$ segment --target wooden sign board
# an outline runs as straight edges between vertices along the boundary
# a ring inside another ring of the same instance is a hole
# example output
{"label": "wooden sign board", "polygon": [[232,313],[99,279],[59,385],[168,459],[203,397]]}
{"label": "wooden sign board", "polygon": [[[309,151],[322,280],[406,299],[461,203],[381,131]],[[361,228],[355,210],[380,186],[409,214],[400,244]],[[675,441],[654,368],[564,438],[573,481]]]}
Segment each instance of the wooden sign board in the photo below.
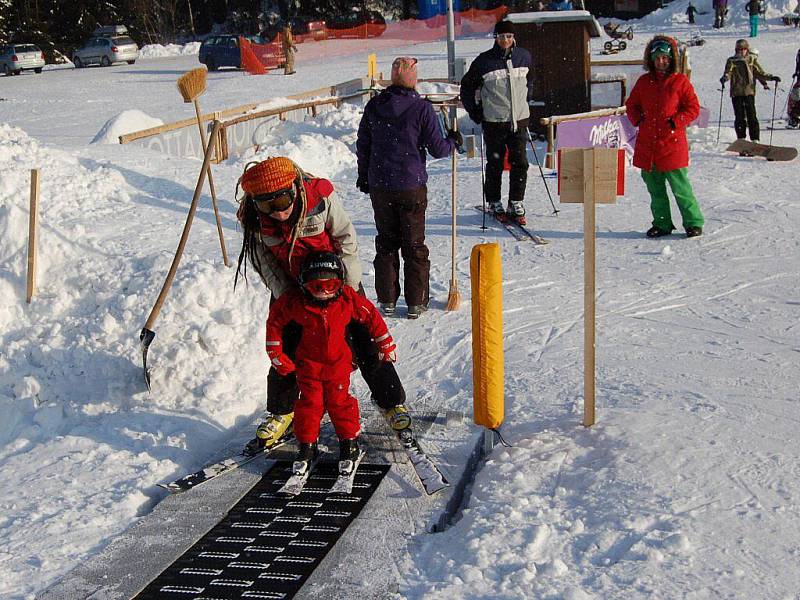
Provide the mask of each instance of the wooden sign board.
{"label": "wooden sign board", "polygon": [[558,189],[561,203],[583,203],[586,199],[591,197],[595,203],[614,204],[617,195],[624,195],[624,149],[595,147],[593,148],[565,148],[558,151]]}

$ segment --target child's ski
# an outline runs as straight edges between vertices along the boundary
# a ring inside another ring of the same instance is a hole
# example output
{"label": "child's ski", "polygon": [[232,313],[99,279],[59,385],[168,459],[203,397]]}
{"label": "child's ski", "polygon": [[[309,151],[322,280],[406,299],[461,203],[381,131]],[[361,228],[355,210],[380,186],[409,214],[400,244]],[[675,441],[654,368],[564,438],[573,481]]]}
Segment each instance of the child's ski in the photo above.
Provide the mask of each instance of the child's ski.
{"label": "child's ski", "polygon": [[357,470],[365,454],[362,449],[355,461],[347,460],[339,462],[339,474],[337,479],[331,488],[329,493],[334,494],[338,493],[343,494],[352,494],[353,485]]}
{"label": "child's ski", "polygon": [[425,453],[420,447],[410,428],[395,432],[399,441],[405,450],[414,469],[427,494],[431,495],[450,486],[449,482],[436,465]]}
{"label": "child's ski", "polygon": [[482,206],[474,206],[475,209],[492,217],[496,222],[500,224],[514,237],[519,241],[524,241],[531,240],[537,245],[544,245],[549,243],[548,240],[534,233],[525,226],[521,225],[510,214],[507,221],[500,221],[491,210]]}
{"label": "child's ski", "polygon": [[296,496],[301,493],[311,474],[317,462],[316,459],[310,462],[300,461],[294,461],[292,470],[292,474],[278,491],[278,493]]}
{"label": "child's ski", "polygon": [[202,469],[194,473],[182,477],[170,483],[157,484],[171,493],[180,493],[192,489],[205,482],[218,476],[238,468],[263,455],[268,455],[273,451],[294,439],[294,435],[290,433],[280,439],[269,448],[264,448],[252,455],[247,455],[243,453],[206,466]]}

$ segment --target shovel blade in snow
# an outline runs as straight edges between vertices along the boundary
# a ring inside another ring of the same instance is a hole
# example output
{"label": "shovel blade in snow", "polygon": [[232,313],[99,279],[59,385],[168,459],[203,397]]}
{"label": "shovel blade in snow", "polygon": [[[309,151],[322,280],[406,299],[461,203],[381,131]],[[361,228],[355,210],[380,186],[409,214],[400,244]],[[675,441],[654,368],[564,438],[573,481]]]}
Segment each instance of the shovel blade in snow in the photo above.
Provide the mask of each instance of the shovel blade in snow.
{"label": "shovel blade in snow", "polygon": [[149,392],[151,389],[150,380],[150,376],[147,364],[147,356],[149,348],[155,336],[155,332],[145,328],[143,328],[140,334],[140,344],[142,355],[144,374],[145,382]]}

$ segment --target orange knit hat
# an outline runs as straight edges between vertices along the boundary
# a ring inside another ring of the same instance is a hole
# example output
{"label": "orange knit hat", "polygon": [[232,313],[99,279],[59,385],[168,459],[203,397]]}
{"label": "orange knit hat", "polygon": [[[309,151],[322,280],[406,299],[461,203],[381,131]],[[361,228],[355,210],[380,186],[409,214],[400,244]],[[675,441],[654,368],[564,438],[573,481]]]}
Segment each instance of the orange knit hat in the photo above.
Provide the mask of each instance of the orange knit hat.
{"label": "orange knit hat", "polygon": [[297,176],[297,171],[294,162],[285,157],[271,157],[246,170],[241,177],[240,184],[243,191],[250,196],[255,196],[273,193],[290,188]]}

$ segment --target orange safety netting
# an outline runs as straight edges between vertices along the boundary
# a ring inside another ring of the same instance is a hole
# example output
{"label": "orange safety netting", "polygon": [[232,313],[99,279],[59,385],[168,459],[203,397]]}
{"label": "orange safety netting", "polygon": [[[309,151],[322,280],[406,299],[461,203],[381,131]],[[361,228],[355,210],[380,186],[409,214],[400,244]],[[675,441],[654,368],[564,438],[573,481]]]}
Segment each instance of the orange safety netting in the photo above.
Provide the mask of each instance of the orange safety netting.
{"label": "orange safety netting", "polygon": [[281,44],[274,42],[266,44],[255,44],[250,42],[244,38],[239,38],[240,47],[241,67],[251,74],[266,74],[268,70],[277,68],[283,63],[284,59]]}

